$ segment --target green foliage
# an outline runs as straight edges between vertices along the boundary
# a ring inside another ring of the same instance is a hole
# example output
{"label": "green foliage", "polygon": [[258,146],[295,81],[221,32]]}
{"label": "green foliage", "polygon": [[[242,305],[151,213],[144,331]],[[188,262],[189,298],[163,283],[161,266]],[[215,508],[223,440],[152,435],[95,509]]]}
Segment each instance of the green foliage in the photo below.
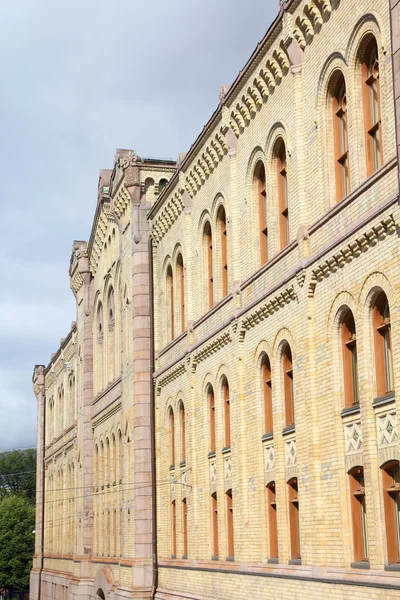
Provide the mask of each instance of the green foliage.
{"label": "green foliage", "polygon": [[0,500],[10,494],[24,496],[32,502],[35,501],[36,473],[36,449],[29,449],[27,450],[17,450],[0,452]]}
{"label": "green foliage", "polygon": [[34,537],[33,532],[35,521],[35,508],[29,499],[21,496],[9,495],[0,501],[0,588],[23,589],[29,585],[29,575],[32,564],[32,558],[34,547]]}

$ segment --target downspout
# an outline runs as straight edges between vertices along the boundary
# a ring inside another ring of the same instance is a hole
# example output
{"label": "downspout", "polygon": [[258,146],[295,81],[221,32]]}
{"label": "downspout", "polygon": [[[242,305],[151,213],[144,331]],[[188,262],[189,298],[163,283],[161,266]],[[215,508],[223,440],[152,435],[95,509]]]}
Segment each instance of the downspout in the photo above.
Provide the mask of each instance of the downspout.
{"label": "downspout", "polygon": [[151,444],[151,466],[152,488],[152,569],[153,574],[151,596],[151,600],[154,600],[158,585],[157,537],[157,517],[156,494],[156,451],[155,428],[155,389],[153,376],[155,364],[154,341],[154,303],[153,280],[153,265],[152,240],[149,236],[148,245],[149,269],[149,297],[150,319],[150,412]]}

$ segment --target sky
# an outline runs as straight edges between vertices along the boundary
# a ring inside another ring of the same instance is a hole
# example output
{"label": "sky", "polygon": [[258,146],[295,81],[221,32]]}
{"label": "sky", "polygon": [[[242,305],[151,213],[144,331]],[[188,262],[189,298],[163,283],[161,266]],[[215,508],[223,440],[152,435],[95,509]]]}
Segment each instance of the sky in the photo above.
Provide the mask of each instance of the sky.
{"label": "sky", "polygon": [[0,70],[0,118],[1,122],[0,165],[4,204],[0,264],[3,275],[0,290],[0,450],[36,446],[36,402],[31,383],[34,364],[47,364],[76,317],[75,301],[69,287],[68,269],[73,239],[89,239],[96,202],[99,168],[112,168],[116,148],[131,148],[144,157],[177,159],[178,153],[189,149],[217,106],[221,84],[231,84],[278,13],[279,0],[154,0],[146,2],[135,0],[57,0],[14,0],[1,3]]}

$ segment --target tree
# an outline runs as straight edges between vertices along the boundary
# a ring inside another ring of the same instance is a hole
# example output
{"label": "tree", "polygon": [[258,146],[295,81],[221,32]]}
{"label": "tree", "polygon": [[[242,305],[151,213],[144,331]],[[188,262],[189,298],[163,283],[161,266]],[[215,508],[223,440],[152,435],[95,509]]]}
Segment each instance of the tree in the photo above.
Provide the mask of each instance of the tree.
{"label": "tree", "polygon": [[29,584],[29,575],[32,565],[32,560],[34,541],[33,531],[35,522],[35,507],[29,499],[21,496],[9,495],[0,501],[0,589],[25,589]]}
{"label": "tree", "polygon": [[0,452],[0,500],[10,494],[24,496],[32,502],[35,501],[36,473],[36,449],[28,449],[26,450],[16,450]]}

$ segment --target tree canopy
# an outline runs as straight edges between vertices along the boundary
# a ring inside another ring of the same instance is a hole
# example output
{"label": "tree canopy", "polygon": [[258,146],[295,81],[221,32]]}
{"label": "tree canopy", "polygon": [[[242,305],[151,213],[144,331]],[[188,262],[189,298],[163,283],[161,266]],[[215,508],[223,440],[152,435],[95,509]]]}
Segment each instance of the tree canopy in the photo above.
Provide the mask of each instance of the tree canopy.
{"label": "tree canopy", "polygon": [[33,532],[35,521],[35,508],[33,504],[28,498],[11,494],[0,501],[0,589],[25,589],[29,584],[29,574],[31,570],[34,547],[34,537]]}
{"label": "tree canopy", "polygon": [[0,452],[0,500],[5,497],[11,494],[25,497],[34,503],[35,499],[36,477],[36,449],[28,449],[26,450],[16,450]]}

